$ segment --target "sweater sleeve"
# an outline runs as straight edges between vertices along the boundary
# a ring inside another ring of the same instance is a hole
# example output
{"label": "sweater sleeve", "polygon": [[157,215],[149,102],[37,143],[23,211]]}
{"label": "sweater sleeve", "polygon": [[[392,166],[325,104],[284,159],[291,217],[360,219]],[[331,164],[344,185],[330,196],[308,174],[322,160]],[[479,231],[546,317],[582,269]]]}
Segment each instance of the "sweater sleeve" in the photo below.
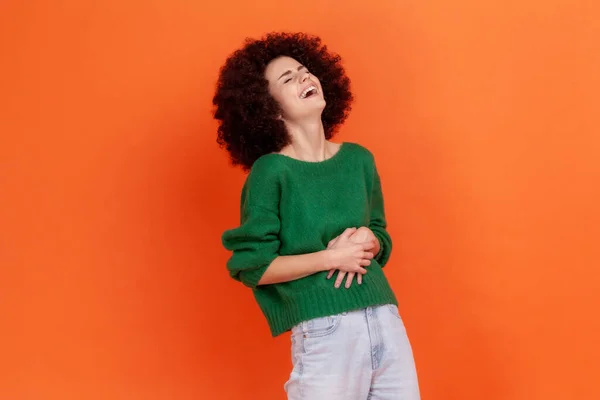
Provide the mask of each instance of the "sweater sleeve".
{"label": "sweater sleeve", "polygon": [[387,225],[382,188],[379,174],[376,165],[373,163],[373,181],[371,197],[371,210],[369,227],[378,239],[380,243],[380,252],[375,256],[375,260],[383,267],[386,265],[390,257],[392,250],[392,240],[390,235],[387,230]]}
{"label": "sweater sleeve", "polygon": [[222,236],[222,242],[225,248],[232,252],[227,264],[227,268],[231,277],[236,280],[251,288],[256,288],[263,275],[272,262],[278,255],[280,245],[279,234],[280,229],[279,208],[279,186],[275,177],[268,173],[264,174],[259,171],[251,171],[242,190],[240,213],[240,225],[236,228],[225,231]]}

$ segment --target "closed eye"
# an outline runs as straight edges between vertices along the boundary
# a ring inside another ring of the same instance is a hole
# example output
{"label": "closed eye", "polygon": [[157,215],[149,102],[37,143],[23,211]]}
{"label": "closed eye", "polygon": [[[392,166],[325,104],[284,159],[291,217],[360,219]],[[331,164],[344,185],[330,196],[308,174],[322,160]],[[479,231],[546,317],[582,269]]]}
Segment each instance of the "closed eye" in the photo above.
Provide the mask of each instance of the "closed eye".
{"label": "closed eye", "polygon": [[[287,70],[277,79],[280,80],[284,77],[286,76],[290,76],[292,74],[292,70]],[[303,65],[299,65],[301,66],[298,66],[297,71],[302,71],[300,70],[306,69]],[[291,78],[289,78],[284,81],[284,84],[287,83],[293,79]]]}

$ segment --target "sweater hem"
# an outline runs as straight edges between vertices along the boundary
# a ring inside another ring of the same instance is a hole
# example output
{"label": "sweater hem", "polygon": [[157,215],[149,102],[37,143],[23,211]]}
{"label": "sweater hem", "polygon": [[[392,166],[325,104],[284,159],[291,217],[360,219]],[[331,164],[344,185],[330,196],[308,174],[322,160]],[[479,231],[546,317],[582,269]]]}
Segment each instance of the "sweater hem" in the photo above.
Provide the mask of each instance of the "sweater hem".
{"label": "sweater hem", "polygon": [[267,320],[272,336],[276,337],[290,330],[301,322],[316,318],[339,314],[368,307],[389,304],[399,305],[397,299],[386,279],[380,279],[359,285],[355,283],[348,290],[342,287],[334,290],[345,290],[343,297],[332,293],[333,283],[331,282],[332,288],[314,290],[296,294],[293,298],[280,306],[261,309]]}

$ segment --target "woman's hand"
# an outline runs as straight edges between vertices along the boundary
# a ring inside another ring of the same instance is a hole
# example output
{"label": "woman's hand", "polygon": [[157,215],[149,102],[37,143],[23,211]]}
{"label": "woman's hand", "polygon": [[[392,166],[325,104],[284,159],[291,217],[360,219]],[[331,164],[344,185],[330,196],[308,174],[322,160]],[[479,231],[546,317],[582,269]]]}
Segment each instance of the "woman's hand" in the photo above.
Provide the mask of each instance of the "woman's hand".
{"label": "woman's hand", "polygon": [[[327,279],[331,278],[337,269],[339,272],[335,284],[336,289],[340,287],[346,274],[347,276],[345,288],[349,288],[356,274],[358,274],[357,279],[358,284],[362,284],[362,275],[366,273],[366,269],[361,267],[370,265],[370,261],[378,249],[379,242],[370,229],[366,227],[362,227],[358,229],[354,228],[348,228],[339,236],[330,241],[328,245],[328,250],[335,251],[332,255],[336,258],[340,266],[334,266],[328,274]],[[356,268],[357,263],[359,267]]]}

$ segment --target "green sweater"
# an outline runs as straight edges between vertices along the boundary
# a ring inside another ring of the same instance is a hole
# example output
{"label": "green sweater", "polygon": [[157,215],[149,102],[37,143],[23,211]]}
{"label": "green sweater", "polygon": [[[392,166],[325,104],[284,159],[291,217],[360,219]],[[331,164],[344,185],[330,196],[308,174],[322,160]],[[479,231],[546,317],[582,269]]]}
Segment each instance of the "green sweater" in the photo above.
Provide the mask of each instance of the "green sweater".
{"label": "green sweater", "polygon": [[[242,190],[241,201],[241,223],[239,227],[224,232],[222,239],[224,247],[233,253],[226,264],[231,277],[252,288],[255,298],[267,320],[273,337],[281,334],[303,321],[376,305],[398,303],[382,270],[390,257],[392,242],[386,228],[383,196],[379,177],[373,156],[367,149],[357,144],[345,142],[333,157],[321,162],[300,161],[280,154],[271,154],[260,157],[252,166]],[[369,226],[379,240],[381,249],[370,265],[361,286],[354,281],[349,289],[333,287],[335,279],[326,279],[327,271],[289,282],[257,286],[258,282],[273,260],[279,256],[311,253],[326,249],[328,242],[349,227]]]}

